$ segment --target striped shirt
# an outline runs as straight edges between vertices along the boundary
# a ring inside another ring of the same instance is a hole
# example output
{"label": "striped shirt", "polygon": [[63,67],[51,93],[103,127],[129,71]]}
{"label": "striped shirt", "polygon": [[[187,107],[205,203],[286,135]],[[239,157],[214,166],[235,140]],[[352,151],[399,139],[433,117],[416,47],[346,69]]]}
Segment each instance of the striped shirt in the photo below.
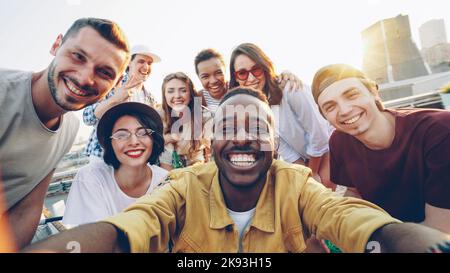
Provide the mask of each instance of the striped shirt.
{"label": "striped shirt", "polygon": [[200,91],[200,93],[203,97],[205,101],[207,108],[211,110],[214,114],[215,113],[218,107],[221,100],[220,99],[218,100],[212,97],[207,90],[204,89]]}

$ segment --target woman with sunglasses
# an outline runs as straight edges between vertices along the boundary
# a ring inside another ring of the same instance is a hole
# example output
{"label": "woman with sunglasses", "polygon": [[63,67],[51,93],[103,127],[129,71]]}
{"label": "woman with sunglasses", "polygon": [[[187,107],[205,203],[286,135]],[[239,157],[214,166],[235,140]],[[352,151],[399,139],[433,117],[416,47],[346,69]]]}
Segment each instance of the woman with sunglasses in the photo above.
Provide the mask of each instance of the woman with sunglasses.
{"label": "woman with sunglasses", "polygon": [[[162,108],[160,112],[164,126],[164,132],[165,148],[159,159],[161,167],[167,170],[183,167],[190,166],[197,163],[203,163],[208,156],[209,141],[205,139],[204,128],[205,119],[202,119],[202,99],[197,94],[192,81],[187,75],[182,72],[176,72],[168,75],[164,78],[162,86]],[[198,116],[194,110],[195,103],[198,103]]]}
{"label": "woman with sunglasses", "polygon": [[[225,78],[225,62],[223,56],[214,49],[210,48],[200,51],[196,56],[194,62],[196,73],[202,85],[203,89],[198,92],[203,99],[205,107],[213,113],[216,111],[222,98],[228,91],[228,83]],[[291,91],[297,90],[302,84],[301,80],[295,75],[288,71],[283,71],[277,78],[277,82],[280,88],[283,89],[289,81],[290,83]]]}
{"label": "woman with sunglasses", "polygon": [[165,179],[167,171],[155,165],[164,148],[164,140],[162,134],[163,126],[158,112],[146,104],[135,102],[126,102],[110,108],[100,119],[97,129],[97,136],[100,144],[104,150],[104,162],[100,161],[88,165],[80,169],[74,179],[68,196],[63,223],[68,226],[73,226],[98,221],[120,212],[140,197],[151,192],[157,185]]}
{"label": "woman with sunglasses", "polygon": [[312,97],[311,92],[308,86],[304,85],[302,89],[290,93],[288,83],[282,91],[277,83],[274,65],[267,55],[256,45],[249,43],[244,43],[235,48],[231,55],[230,68],[230,89],[239,86],[249,88],[253,88],[261,91],[268,97],[270,105],[274,111],[279,139],[278,155],[286,161],[293,163],[305,165],[311,168],[316,179],[320,180],[318,173],[321,168],[321,174],[327,181],[329,178],[328,169],[328,142],[331,132],[331,127],[328,123],[321,115]]}

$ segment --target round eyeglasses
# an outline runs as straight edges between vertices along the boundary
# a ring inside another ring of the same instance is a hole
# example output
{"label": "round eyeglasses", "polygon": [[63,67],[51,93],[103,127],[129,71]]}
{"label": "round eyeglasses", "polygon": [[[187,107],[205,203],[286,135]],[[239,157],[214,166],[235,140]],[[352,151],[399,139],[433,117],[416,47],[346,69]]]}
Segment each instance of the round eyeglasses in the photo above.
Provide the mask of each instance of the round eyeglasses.
{"label": "round eyeglasses", "polygon": [[[122,141],[127,140],[131,137],[133,133],[127,130],[119,130],[110,136],[111,139],[119,140]],[[140,128],[134,132],[134,135],[138,138],[143,138],[151,135],[155,132],[151,129],[147,128]]]}

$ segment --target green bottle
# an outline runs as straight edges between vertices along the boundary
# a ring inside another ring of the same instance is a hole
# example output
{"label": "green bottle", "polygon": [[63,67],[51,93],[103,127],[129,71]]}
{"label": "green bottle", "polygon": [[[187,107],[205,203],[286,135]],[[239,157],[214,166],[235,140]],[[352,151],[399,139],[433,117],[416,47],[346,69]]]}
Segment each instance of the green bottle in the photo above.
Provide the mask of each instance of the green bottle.
{"label": "green bottle", "polygon": [[331,253],[342,253],[342,251],[332,243],[329,240],[325,240],[325,245],[327,246]]}
{"label": "green bottle", "polygon": [[172,167],[175,169],[179,168],[183,168],[184,166],[181,159],[176,151],[174,150],[172,153]]}

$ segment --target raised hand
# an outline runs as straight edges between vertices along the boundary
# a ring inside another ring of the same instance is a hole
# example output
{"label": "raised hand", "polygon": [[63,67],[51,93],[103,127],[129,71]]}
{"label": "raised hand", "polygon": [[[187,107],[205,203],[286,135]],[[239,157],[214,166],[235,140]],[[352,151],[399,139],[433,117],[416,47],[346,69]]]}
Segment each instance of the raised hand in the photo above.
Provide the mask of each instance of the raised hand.
{"label": "raised hand", "polygon": [[303,84],[301,80],[294,74],[289,71],[285,70],[278,76],[277,77],[277,82],[281,90],[284,90],[285,86],[289,81],[290,85],[289,91],[294,91],[299,90],[303,88]]}

